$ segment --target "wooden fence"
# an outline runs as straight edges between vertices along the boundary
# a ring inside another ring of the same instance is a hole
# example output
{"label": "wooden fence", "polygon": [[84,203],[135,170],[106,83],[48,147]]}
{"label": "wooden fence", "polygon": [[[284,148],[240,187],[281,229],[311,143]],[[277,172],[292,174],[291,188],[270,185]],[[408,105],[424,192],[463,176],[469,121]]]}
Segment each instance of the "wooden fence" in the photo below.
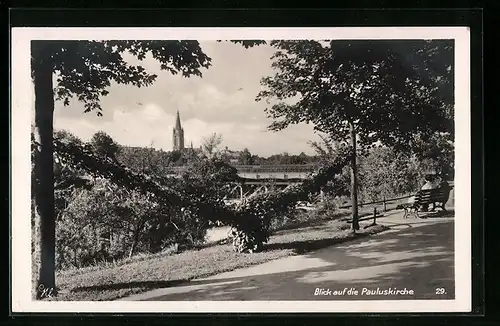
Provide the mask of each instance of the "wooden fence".
{"label": "wooden fence", "polygon": [[[359,218],[358,221],[373,220],[373,224],[376,224],[376,219],[385,216],[382,214],[390,210],[395,209],[399,203],[404,200],[405,201],[414,194],[404,196],[392,198],[385,198],[382,200],[370,202],[363,203],[359,203],[358,206],[360,208],[364,208],[368,207],[373,206],[373,214]],[[353,207],[350,203],[349,205],[345,205],[338,207],[342,209]],[[346,222],[352,223],[352,218]]]}
{"label": "wooden fence", "polygon": [[[400,197],[392,198],[387,199],[385,198],[382,200],[372,202],[362,203],[358,203],[358,206],[361,207],[373,205],[381,205],[383,206],[383,210],[386,211],[387,209],[387,205],[398,201],[401,200],[410,198],[413,194],[404,196]],[[345,208],[349,208],[353,205],[349,204],[345,205],[338,207],[343,209]]]}
{"label": "wooden fence", "polygon": [[[365,217],[359,218],[359,221],[368,220],[373,219],[375,225],[376,218],[384,216],[377,214],[381,211],[384,213],[388,211],[396,208],[398,204],[402,204],[403,199],[405,203],[408,199],[416,194],[409,194],[409,195],[387,199],[385,198],[382,200],[364,203],[359,203],[357,207],[361,208],[373,206],[373,214]],[[350,203],[349,205],[345,205],[338,207],[342,209],[353,207]],[[454,188],[454,181],[449,182],[449,184],[452,189]],[[347,222],[352,223],[352,219]],[[389,206],[393,206],[390,209]],[[380,209],[376,208],[379,207]]]}

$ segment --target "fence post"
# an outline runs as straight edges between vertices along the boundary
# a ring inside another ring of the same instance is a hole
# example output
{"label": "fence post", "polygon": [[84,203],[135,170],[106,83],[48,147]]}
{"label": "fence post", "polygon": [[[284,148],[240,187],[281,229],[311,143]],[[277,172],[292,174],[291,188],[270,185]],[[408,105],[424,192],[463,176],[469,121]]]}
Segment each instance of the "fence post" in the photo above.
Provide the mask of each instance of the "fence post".
{"label": "fence post", "polygon": [[377,224],[376,223],[377,208],[375,207],[374,206],[373,217],[373,225]]}
{"label": "fence post", "polygon": [[386,211],[386,198],[384,195],[383,200],[383,210],[385,214]]}

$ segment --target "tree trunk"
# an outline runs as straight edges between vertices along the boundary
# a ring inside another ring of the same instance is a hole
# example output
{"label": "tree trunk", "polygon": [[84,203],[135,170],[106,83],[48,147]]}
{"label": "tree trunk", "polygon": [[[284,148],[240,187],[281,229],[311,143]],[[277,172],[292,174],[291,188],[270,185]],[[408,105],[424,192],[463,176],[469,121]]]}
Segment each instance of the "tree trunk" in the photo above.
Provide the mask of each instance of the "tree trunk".
{"label": "tree trunk", "polygon": [[141,231],[144,226],[144,222],[142,221],[141,221],[134,230],[133,239],[129,252],[129,258],[131,258],[134,254],[136,250],[138,244]]}
{"label": "tree trunk", "polygon": [[138,242],[138,235],[136,234],[135,236],[134,234],[133,241],[130,248],[128,257],[131,258],[135,252]]}
{"label": "tree trunk", "polygon": [[34,163],[35,176],[37,181],[34,188],[35,192],[35,259],[36,287],[36,298],[40,299],[47,293],[55,294],[55,223],[54,190],[53,131],[53,121],[54,101],[52,76],[53,72],[50,57],[47,51],[40,47],[35,46],[39,44],[32,44],[32,66],[35,89],[35,117],[34,136],[37,146]]}
{"label": "tree trunk", "polygon": [[354,124],[350,121],[350,127],[351,153],[351,193],[352,221],[352,225],[353,231],[359,230],[358,209],[358,196],[357,192],[358,188],[357,176],[356,155],[356,134]]}

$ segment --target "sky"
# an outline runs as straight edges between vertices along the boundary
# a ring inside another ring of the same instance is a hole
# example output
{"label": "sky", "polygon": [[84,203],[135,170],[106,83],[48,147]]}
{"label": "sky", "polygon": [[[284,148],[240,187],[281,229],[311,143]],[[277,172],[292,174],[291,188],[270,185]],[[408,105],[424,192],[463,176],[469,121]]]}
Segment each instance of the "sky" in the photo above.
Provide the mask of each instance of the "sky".
{"label": "sky", "polygon": [[[175,123],[175,114],[179,111],[184,132],[186,146],[199,147],[204,139],[215,132],[223,136],[222,146],[234,150],[248,148],[252,154],[267,156],[280,153],[298,154],[302,151],[310,155],[314,152],[307,142],[319,139],[313,130],[312,125],[304,124],[291,126],[280,132],[267,131],[266,127],[273,121],[266,117],[264,109],[270,105],[264,101],[256,102],[255,98],[261,88],[259,79],[273,74],[271,57],[274,49],[267,45],[246,49],[240,45],[228,42],[200,41],[202,49],[212,60],[212,66],[202,71],[204,76],[186,78],[160,70],[159,65],[153,58],[148,58],[140,63],[150,72],[158,75],[156,82],[149,87],[137,88],[133,86],[112,84],[109,88],[109,95],[102,98],[103,116],[99,117],[94,113],[84,113],[83,104],[74,100],[65,108],[61,102],[56,102],[54,123],[56,129],[68,130],[84,140],[88,140],[96,131],[105,131],[119,144],[130,146],[150,146],[168,151],[172,149],[172,129]],[[132,64],[140,64],[133,57],[126,58]]]}

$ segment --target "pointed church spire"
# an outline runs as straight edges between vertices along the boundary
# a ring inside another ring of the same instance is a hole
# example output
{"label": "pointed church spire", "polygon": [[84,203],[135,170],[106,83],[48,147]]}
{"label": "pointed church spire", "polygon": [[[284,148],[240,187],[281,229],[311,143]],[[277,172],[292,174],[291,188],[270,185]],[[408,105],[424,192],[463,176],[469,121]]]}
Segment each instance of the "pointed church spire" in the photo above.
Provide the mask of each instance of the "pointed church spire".
{"label": "pointed church spire", "polygon": [[184,148],[184,131],[182,127],[181,126],[179,110],[177,110],[177,116],[175,128],[173,130],[173,149],[176,150],[183,150]]}
{"label": "pointed church spire", "polygon": [[177,114],[176,125],[176,129],[180,130],[181,129],[181,125],[180,118],[179,110],[177,110]]}

